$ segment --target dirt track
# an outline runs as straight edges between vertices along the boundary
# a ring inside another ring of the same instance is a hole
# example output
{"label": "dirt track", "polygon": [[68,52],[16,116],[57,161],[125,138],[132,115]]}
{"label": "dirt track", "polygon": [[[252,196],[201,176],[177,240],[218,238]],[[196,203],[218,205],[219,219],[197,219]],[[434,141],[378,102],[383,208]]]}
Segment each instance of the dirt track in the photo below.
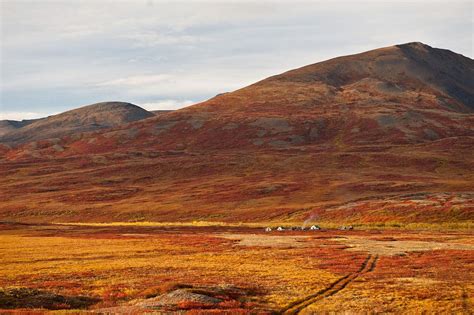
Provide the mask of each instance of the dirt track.
{"label": "dirt track", "polygon": [[293,302],[288,305],[279,312],[285,314],[299,314],[302,310],[311,305],[321,300],[331,296],[337,293],[342,290],[353,281],[357,278],[363,274],[373,271],[375,269],[378,258],[378,255],[368,255],[358,271],[354,273],[345,276],[339,279],[331,284],[326,288],[299,300]]}

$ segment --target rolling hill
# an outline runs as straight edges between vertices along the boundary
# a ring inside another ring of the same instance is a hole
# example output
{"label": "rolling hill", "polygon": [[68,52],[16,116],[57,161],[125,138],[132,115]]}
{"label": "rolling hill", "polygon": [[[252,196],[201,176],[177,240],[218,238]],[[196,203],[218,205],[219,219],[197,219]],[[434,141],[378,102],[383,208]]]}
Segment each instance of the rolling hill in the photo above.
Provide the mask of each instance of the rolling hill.
{"label": "rolling hill", "polygon": [[3,147],[0,185],[5,188],[0,192],[0,217],[8,220],[45,221],[134,221],[152,220],[169,221],[209,220],[214,221],[303,221],[309,219],[321,221],[360,223],[389,222],[456,223],[474,221],[474,151],[474,60],[458,54],[419,43],[408,43],[328,60],[276,75],[234,92],[222,94],[200,104],[127,124],[118,124],[111,128],[70,136],[21,144],[11,149]]}
{"label": "rolling hill", "polygon": [[120,102],[103,102],[86,106],[59,114],[40,119],[19,122],[11,121],[1,121],[0,128],[3,127],[0,131],[5,131],[0,134],[0,143],[15,145],[32,141],[69,136],[75,133],[92,131],[111,127],[143,119],[154,116],[153,114],[137,106],[130,103]]}

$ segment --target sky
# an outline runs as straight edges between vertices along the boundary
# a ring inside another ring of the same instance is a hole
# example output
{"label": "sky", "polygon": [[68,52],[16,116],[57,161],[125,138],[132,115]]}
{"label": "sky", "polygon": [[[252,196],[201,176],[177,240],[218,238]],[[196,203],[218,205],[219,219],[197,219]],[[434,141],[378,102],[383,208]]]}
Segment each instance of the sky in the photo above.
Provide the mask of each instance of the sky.
{"label": "sky", "polygon": [[97,102],[118,100],[134,103],[149,110],[162,109],[178,109],[207,99],[220,93],[232,91],[278,73],[335,57],[408,42],[419,41],[434,47],[445,48],[473,58],[473,1],[324,1],[171,1],[137,0],[131,1],[85,0],[42,1],[0,0],[0,119],[18,120],[42,117]]}

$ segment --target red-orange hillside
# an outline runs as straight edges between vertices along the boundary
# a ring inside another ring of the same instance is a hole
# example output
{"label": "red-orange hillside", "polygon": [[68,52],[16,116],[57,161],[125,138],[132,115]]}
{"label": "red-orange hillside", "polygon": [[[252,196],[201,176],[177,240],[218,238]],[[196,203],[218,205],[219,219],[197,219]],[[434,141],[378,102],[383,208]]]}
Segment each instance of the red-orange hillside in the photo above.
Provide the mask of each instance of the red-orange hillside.
{"label": "red-orange hillside", "polygon": [[223,94],[194,106],[98,132],[72,134],[59,139],[28,142],[12,148],[4,147],[0,164],[0,218],[4,220],[27,221],[60,221],[199,220],[232,221],[304,220],[312,216],[318,220],[345,222],[463,222],[474,220],[473,196],[474,176],[474,60],[447,50],[436,49],[420,43],[410,43],[333,59],[274,76],[234,92]]}

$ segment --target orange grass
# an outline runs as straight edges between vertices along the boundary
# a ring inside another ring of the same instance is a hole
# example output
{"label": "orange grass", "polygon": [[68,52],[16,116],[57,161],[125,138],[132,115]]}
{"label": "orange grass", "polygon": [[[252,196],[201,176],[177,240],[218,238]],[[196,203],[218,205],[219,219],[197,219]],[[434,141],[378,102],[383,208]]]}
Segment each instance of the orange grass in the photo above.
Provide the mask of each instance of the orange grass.
{"label": "orange grass", "polygon": [[[278,311],[290,303],[324,289],[341,277],[357,272],[368,253],[348,251],[347,246],[333,238],[354,236],[391,242],[401,239],[449,242],[460,242],[473,245],[472,235],[455,233],[444,235],[433,232],[418,233],[398,231],[349,232],[342,235],[337,230],[310,234],[290,232],[278,236],[306,235],[302,246],[272,247],[271,242],[242,247],[236,240],[221,237],[222,233],[256,234],[265,237],[273,237],[256,229],[234,228],[238,230],[226,230],[222,227],[165,229],[159,227],[101,226],[62,226],[56,225],[34,226],[20,226],[4,225],[0,235],[0,288],[23,287],[40,289],[68,296],[83,295],[101,299],[92,309],[127,304],[130,300],[158,295],[183,286],[208,287],[219,285],[233,285],[255,293],[238,300],[228,300],[214,310],[234,309],[237,313],[245,310]],[[428,311],[465,312],[472,304],[474,261],[470,250],[437,250],[424,252],[408,252],[403,256],[381,256],[375,269],[351,282],[344,290],[307,308],[304,312],[319,310],[330,311],[350,310],[360,312],[418,310]],[[183,309],[199,314],[199,306],[184,302]]]}

